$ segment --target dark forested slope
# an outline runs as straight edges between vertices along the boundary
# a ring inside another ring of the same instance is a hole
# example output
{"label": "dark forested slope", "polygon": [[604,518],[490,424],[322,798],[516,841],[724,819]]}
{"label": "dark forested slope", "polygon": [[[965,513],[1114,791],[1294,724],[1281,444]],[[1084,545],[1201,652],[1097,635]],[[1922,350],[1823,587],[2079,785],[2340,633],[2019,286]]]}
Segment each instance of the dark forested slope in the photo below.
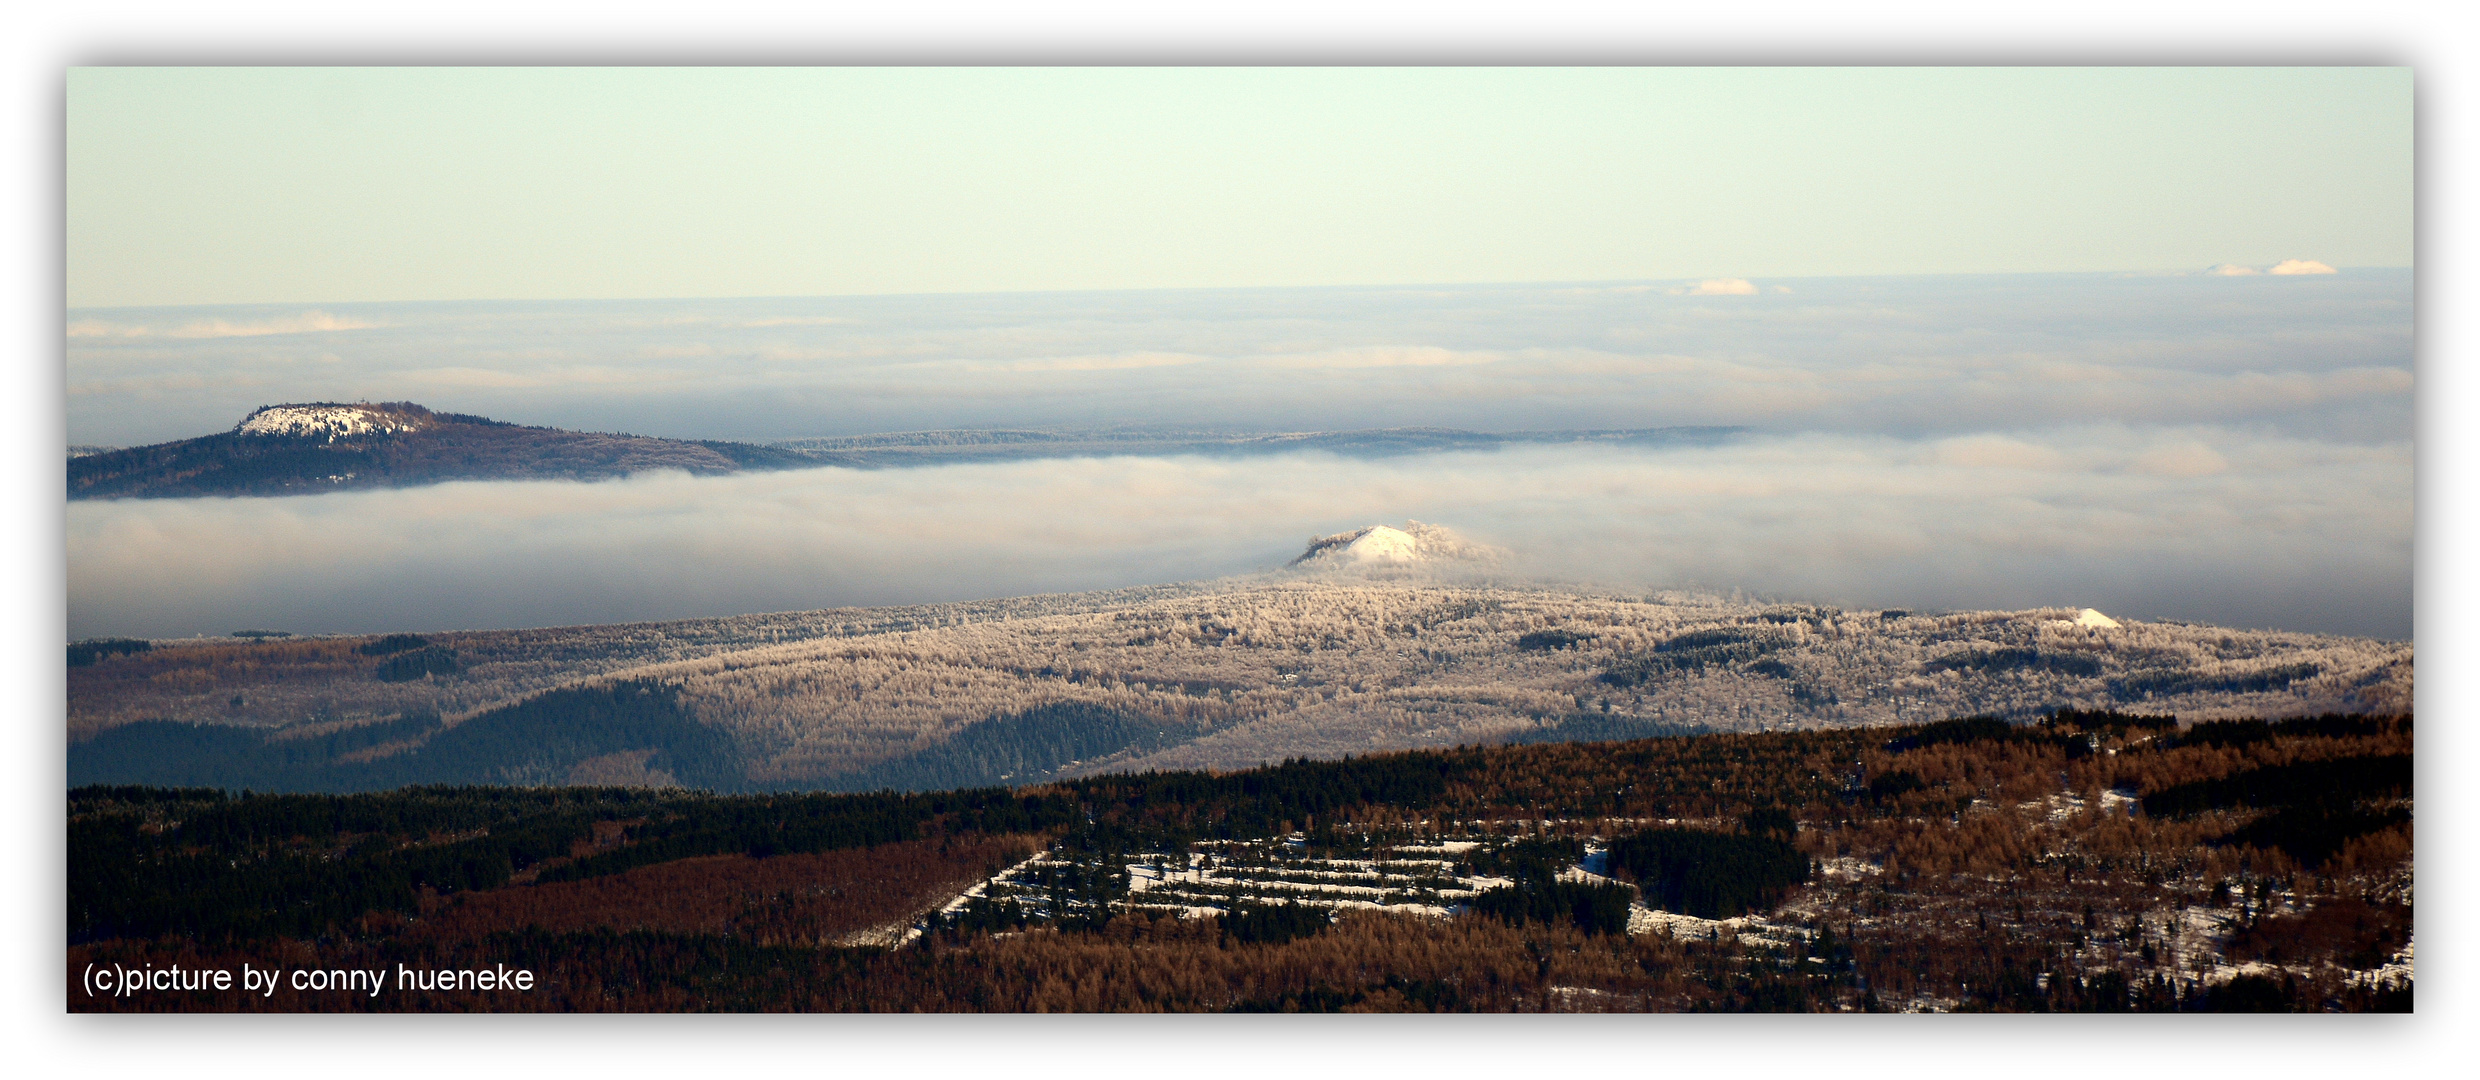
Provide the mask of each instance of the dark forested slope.
{"label": "dark forested slope", "polygon": [[[728,795],[572,787],[424,787],[355,795],[236,795],[212,789],[85,787],[68,793],[67,957],[71,1010],[1494,1010],[2351,1011],[2409,1009],[2411,931],[2410,717],[2349,716],[2179,725],[2172,717],[2062,712],[2030,725],[1976,718],[1888,728],[1421,751],[1245,770],[1118,775],[934,793]],[[370,993],[155,986],[124,995],[94,990],[93,974],[237,969],[244,964],[293,970],[523,968],[540,981],[518,992],[393,985]]]}
{"label": "dark forested slope", "polygon": [[402,403],[281,405],[261,408],[230,431],[191,439],[77,456],[67,461],[69,498],[236,496],[305,494],[344,489],[402,487],[456,480],[609,479],[649,470],[676,469],[702,475],[817,464],[801,454],[743,443],[674,440],[622,434],[589,433],[519,425]]}

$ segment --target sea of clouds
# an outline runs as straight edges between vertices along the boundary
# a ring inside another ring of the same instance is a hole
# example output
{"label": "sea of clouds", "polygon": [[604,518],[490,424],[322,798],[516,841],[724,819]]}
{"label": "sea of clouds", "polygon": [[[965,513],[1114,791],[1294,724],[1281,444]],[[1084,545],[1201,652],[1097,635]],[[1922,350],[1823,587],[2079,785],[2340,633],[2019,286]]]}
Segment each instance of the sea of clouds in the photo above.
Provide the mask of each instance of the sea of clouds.
{"label": "sea of clouds", "polygon": [[1740,425],[1750,432],[1718,447],[1520,447],[1477,454],[1059,459],[869,471],[826,469],[705,479],[660,474],[601,484],[479,483],[290,498],[77,502],[67,508],[70,635],[177,636],[259,626],[307,632],[555,625],[986,597],[1212,577],[1281,566],[1314,534],[1417,517],[1515,551],[1517,573],[1620,587],[1695,586],[1865,607],[1960,608],[2085,605],[2136,617],[2410,637],[2414,495],[2412,280],[2406,271],[2327,275],[2043,276],[974,296],[73,311],[69,318],[69,441],[124,446],[225,430],[261,403],[394,399],[532,424],[682,437],[762,439],[951,427],[1168,425],[1263,431],[1422,425],[1486,430]]}

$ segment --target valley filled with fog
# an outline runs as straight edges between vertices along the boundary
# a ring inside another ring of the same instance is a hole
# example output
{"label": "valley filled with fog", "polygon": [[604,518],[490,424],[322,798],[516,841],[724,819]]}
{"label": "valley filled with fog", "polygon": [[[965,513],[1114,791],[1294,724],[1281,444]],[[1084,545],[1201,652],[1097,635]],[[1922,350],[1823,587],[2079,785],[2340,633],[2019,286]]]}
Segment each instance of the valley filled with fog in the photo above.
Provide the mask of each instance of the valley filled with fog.
{"label": "valley filled with fog", "polygon": [[607,482],[472,482],[295,497],[81,501],[67,507],[69,636],[181,637],[257,626],[309,634],[570,625],[961,600],[1219,578],[1280,567],[1311,537],[1379,522],[1435,521],[1508,552],[1501,579],[1627,589],[1677,587],[1861,608],[1960,610],[2094,606],[2119,617],[2409,639],[2414,508],[2412,281],[2407,271],[2304,277],[2038,275],[1645,284],[71,311],[67,400],[70,443],[121,447],[225,431],[260,404],[393,399],[524,424],[682,438],[769,441],[950,428],[1142,427],[1290,433],[1423,425],[1486,432],[1709,426],[1745,428],[1729,438],[1678,445],[1515,445],[1480,450],[1035,457],[902,468],[822,468],[709,477],[657,472]]}

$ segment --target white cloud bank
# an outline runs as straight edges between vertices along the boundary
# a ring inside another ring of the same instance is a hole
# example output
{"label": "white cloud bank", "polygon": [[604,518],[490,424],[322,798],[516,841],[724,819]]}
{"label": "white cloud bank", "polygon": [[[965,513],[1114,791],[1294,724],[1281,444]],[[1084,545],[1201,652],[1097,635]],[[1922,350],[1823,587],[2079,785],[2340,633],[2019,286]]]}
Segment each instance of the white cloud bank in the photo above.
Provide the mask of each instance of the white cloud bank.
{"label": "white cloud bank", "polygon": [[167,328],[147,323],[130,323],[99,319],[81,319],[66,325],[66,335],[72,339],[140,339],[156,337],[183,340],[253,337],[373,329],[385,325],[377,322],[318,311],[311,311],[297,315],[238,321],[222,318],[189,321]]}
{"label": "white cloud bank", "polygon": [[1932,442],[1828,435],[1757,439],[1710,449],[1539,448],[1363,460],[1329,457],[1076,459],[875,471],[825,469],[708,479],[662,474],[609,483],[473,483],[296,498],[77,502],[68,511],[70,634],[179,636],[257,625],[308,632],[573,624],[1030,594],[1202,578],[1278,567],[1298,552],[1301,537],[1409,518],[1437,522],[1514,552],[1514,572],[1620,585],[1700,585],[1863,606],[1954,608],[2090,605],[2124,616],[2409,636],[2412,450],[2272,438],[2216,428],[2149,433],[2095,428]]}
{"label": "white cloud bank", "polygon": [[1758,294],[1758,288],[1748,280],[1735,278],[1703,279],[1692,286],[1670,290],[1675,295],[1700,296],[1737,296]]}

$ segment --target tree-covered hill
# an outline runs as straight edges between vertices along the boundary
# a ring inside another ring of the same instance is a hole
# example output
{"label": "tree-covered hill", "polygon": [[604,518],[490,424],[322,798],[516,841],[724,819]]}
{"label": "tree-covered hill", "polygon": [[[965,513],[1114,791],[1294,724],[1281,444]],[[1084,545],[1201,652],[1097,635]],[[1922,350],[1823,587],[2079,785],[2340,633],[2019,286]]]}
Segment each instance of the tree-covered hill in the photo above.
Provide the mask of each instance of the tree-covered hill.
{"label": "tree-covered hill", "polygon": [[[857,790],[1012,783],[1127,769],[1235,768],[1276,760],[1479,743],[1623,740],[1663,734],[1878,726],[1978,713],[2018,721],[2064,709],[2276,717],[2404,710],[2411,700],[2414,653],[2409,643],[2130,620],[2114,628],[2076,624],[2072,609],[1941,613],[1857,611],[1676,593],[1624,594],[1571,587],[1408,581],[1364,582],[1275,574],[1213,582],[903,608],[829,610],[657,624],[344,637],[81,642],[71,646],[68,679],[72,774],[108,782],[209,783],[199,773],[144,772],[143,742],[183,770],[263,751],[293,761],[340,730],[435,713],[450,728],[517,723],[542,696],[628,683],[664,686],[673,731],[716,737],[734,778],[701,781],[725,789]],[[592,752],[556,762],[575,783],[679,780],[670,743],[579,735],[556,744]],[[422,782],[507,782],[552,764],[467,760],[466,772],[423,774]],[[393,757],[430,736],[408,734],[352,751],[363,763]],[[360,790],[413,778],[336,785],[348,770],[319,766],[313,790]]]}
{"label": "tree-covered hill", "polygon": [[[805,467],[817,463],[798,453],[745,443],[675,440],[623,434],[589,433],[520,425],[400,403],[277,405],[261,409],[230,431],[179,441],[86,454],[67,460],[70,499],[313,494],[326,491],[412,486],[454,480],[600,480],[666,468],[707,476],[753,469]],[[266,421],[269,414],[309,419],[280,424]]]}

